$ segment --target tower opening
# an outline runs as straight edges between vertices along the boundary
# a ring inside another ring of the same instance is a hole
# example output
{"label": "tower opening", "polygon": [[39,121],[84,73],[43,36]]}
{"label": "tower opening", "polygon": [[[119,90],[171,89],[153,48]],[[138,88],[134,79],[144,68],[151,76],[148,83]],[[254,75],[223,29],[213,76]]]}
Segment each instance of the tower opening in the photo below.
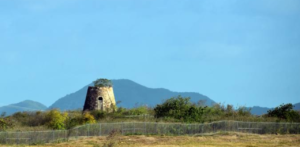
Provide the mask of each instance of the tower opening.
{"label": "tower opening", "polygon": [[98,110],[103,110],[103,99],[104,98],[100,97],[98,99]]}

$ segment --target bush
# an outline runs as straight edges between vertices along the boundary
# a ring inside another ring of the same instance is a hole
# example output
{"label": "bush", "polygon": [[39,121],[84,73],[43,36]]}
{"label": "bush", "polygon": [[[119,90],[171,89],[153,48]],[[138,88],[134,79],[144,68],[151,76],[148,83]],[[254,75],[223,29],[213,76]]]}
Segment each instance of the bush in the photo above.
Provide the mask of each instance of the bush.
{"label": "bush", "polygon": [[90,114],[93,115],[94,119],[99,120],[105,118],[107,114],[106,112],[99,110],[93,110],[95,111],[91,111]]}
{"label": "bush", "polygon": [[203,107],[197,106],[191,103],[189,97],[184,98],[180,96],[176,97],[173,97],[169,99],[168,99],[162,104],[158,105],[154,108],[155,116],[156,117],[158,118],[163,117],[168,117],[186,121],[190,122],[193,121],[201,121],[201,119],[204,109]]}
{"label": "bush", "polygon": [[9,128],[13,128],[14,126],[11,120],[10,119],[0,118],[0,131],[3,131]]}
{"label": "bush", "polygon": [[89,123],[87,124],[95,123],[96,122],[94,116],[92,115],[88,112],[87,112],[83,114],[83,119],[82,117],[83,123],[84,124]]}
{"label": "bush", "polygon": [[117,109],[117,113],[122,114],[126,112],[128,110],[126,108],[120,107]]}
{"label": "bush", "polygon": [[45,113],[44,113],[40,111],[38,111],[34,112],[28,113],[28,117],[29,117],[28,121],[26,122],[28,126],[38,126],[45,125],[47,122]]}
{"label": "bush", "polygon": [[74,128],[74,127],[82,124],[82,120],[81,117],[77,117],[73,118],[69,118],[66,120],[66,124],[65,128],[67,129],[71,129]]}
{"label": "bush", "polygon": [[65,129],[65,121],[67,120],[68,114],[66,113],[62,113],[58,110],[54,109],[55,110],[49,110],[51,111],[47,112],[46,116],[47,124],[46,124],[49,128],[54,129],[60,130],[61,129]]}
{"label": "bush", "polygon": [[112,87],[112,83],[111,80],[105,79],[97,79],[97,80],[93,82],[95,87]]}
{"label": "bush", "polygon": [[296,111],[292,110],[286,113],[286,117],[287,121],[292,122],[300,122],[300,113]]}
{"label": "bush", "polygon": [[249,108],[243,107],[239,107],[237,111],[238,115],[241,116],[251,116],[251,111],[250,113],[251,109]]}
{"label": "bush", "polygon": [[12,116],[13,120],[14,118],[15,120],[23,125],[28,125],[29,117],[29,113],[27,112],[16,112],[18,113],[14,113]]}
{"label": "bush", "polygon": [[69,112],[69,115],[67,119],[66,120],[66,129],[71,129],[75,127],[75,126],[82,125],[83,123],[82,116],[82,112],[80,111],[81,112],[77,111],[79,112],[72,111],[74,112]]}
{"label": "bush", "polygon": [[235,112],[233,106],[234,105],[230,105],[228,104],[225,111],[227,113],[225,115],[228,117],[233,116]]}
{"label": "bush", "polygon": [[[74,126],[82,125],[88,123],[95,123],[96,121],[93,115],[90,114],[92,113],[86,112],[84,114],[78,113],[69,116],[66,120],[66,129],[70,129],[76,127]],[[93,111],[94,113],[96,112],[100,112],[98,111]]]}
{"label": "bush", "polygon": [[268,111],[267,116],[270,117],[277,117],[277,118],[289,121],[300,122],[300,115],[297,111],[293,110],[293,105],[290,103],[286,104],[283,104],[273,109]]}

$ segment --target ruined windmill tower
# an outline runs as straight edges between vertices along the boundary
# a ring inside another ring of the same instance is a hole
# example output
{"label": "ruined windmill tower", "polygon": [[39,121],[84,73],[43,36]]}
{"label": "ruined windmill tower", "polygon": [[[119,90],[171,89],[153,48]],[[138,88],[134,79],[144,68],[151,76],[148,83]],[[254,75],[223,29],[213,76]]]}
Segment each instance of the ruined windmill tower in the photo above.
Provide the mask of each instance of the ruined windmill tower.
{"label": "ruined windmill tower", "polygon": [[116,108],[116,104],[113,89],[111,81],[106,79],[99,79],[95,81],[94,82],[94,86],[92,87],[93,86],[88,87],[86,98],[83,110],[84,111],[99,110],[106,111],[110,112],[115,110]]}

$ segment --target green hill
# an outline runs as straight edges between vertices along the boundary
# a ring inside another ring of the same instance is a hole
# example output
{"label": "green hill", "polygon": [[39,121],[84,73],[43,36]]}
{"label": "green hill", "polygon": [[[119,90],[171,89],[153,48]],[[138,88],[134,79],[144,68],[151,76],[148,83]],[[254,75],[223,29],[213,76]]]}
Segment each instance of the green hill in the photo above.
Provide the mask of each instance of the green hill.
{"label": "green hill", "polygon": [[4,112],[7,114],[5,115],[10,115],[17,112],[24,111],[31,111],[46,110],[47,108],[46,106],[38,102],[33,101],[29,100],[27,100],[14,104],[12,104],[5,106],[0,107],[0,113],[2,114]]}
{"label": "green hill", "polygon": [[[215,102],[206,96],[198,93],[192,92],[173,92],[169,90],[161,88],[149,88],[141,85],[129,80],[112,80],[116,101],[122,101],[118,106],[129,108],[140,105],[154,106],[160,103],[164,100],[172,97],[180,95],[184,97],[191,97],[191,101],[196,102],[200,100],[205,100],[207,105],[211,105]],[[90,84],[73,93],[61,98],[54,103],[50,108],[58,108],[61,110],[82,109],[84,104],[85,99],[88,86],[90,86],[93,84]]]}

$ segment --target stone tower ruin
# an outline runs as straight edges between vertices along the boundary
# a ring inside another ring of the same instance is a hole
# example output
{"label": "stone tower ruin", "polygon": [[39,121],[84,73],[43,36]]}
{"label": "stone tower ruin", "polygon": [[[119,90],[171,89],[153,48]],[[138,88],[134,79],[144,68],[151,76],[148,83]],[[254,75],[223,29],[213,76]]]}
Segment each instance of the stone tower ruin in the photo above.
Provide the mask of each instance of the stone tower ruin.
{"label": "stone tower ruin", "polygon": [[[111,112],[112,111],[116,108],[115,106],[116,104],[113,89],[112,84],[97,84],[96,81],[94,82],[95,86],[92,86],[88,87],[86,98],[84,106],[83,111],[86,111],[99,110]],[[108,80],[107,80],[107,81],[111,82]]]}

